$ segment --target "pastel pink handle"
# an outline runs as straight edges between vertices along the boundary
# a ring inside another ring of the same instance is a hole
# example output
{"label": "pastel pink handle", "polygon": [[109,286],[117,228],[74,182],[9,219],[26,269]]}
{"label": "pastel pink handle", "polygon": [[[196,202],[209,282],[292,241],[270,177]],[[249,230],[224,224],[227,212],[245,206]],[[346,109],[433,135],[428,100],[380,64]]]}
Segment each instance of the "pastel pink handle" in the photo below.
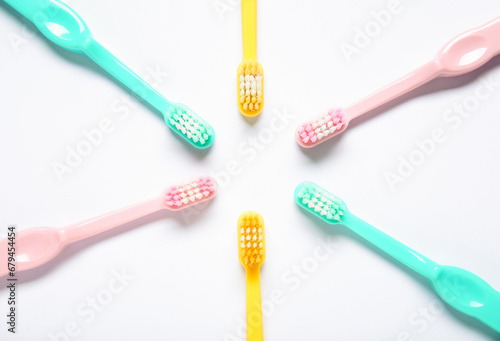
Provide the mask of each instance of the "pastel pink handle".
{"label": "pastel pink handle", "polygon": [[[105,214],[64,228],[36,227],[20,231],[15,237],[15,271],[22,271],[31,269],[41,266],[57,256],[66,246],[72,243],[95,235],[146,216],[152,213],[165,209],[176,211],[181,210],[213,198],[217,191],[217,184],[213,178],[206,176],[200,176],[181,185],[170,186],[158,197]],[[8,274],[8,261],[9,239],[0,240],[0,278]]]}
{"label": "pastel pink handle", "polygon": [[438,63],[432,61],[424,65],[405,76],[392,83],[372,94],[344,109],[345,120],[349,121],[378,107],[424,84],[437,77],[440,73],[442,69]]}
{"label": "pastel pink handle", "polygon": [[442,66],[441,76],[454,76],[466,73],[476,69],[483,65],[496,55],[500,53],[500,16],[490,22],[478,28],[466,32],[449,42],[438,54],[435,59]]}
{"label": "pastel pink handle", "polygon": [[163,198],[155,198],[105,214],[95,218],[71,225],[61,229],[62,237],[64,243],[72,243],[79,240],[84,239],[130,222],[166,208],[163,202]]}
{"label": "pastel pink handle", "polygon": [[[163,203],[163,197],[159,197],[138,204],[132,205],[116,211],[63,228],[41,227],[37,227],[19,231],[16,235],[15,243],[16,257],[15,267],[16,271],[23,271],[38,267],[46,263],[55,257],[70,244],[81,239],[87,238],[148,215],[162,209],[168,209]],[[8,274],[7,261],[8,239],[4,239],[0,241],[0,260],[2,260],[2,264],[0,264],[0,278]]]}
{"label": "pastel pink handle", "polygon": [[438,77],[447,77],[460,75],[471,71],[478,68],[483,65],[493,57],[500,53],[500,16],[494,20],[478,28],[466,32],[453,39],[446,45],[441,50],[433,60],[376,92],[355,103],[349,107],[345,108],[344,113],[347,121],[359,116],[376,108]]}

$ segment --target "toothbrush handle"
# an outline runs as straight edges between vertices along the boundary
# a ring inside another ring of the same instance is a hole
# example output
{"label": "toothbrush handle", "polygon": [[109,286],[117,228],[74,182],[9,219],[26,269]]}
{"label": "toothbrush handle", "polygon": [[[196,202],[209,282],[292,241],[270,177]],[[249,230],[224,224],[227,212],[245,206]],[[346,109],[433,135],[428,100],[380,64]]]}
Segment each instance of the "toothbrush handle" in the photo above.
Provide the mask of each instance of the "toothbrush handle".
{"label": "toothbrush handle", "polygon": [[488,293],[489,300],[488,304],[489,306],[486,312],[480,316],[475,316],[480,320],[487,325],[492,328],[498,333],[500,333],[500,293],[491,287]]}
{"label": "toothbrush handle", "polygon": [[82,51],[110,74],[133,91],[139,96],[154,107],[164,115],[168,110],[172,104],[162,95],[149,84],[123,63],[98,42],[91,37],[86,43]]}
{"label": "toothbrush handle", "polygon": [[242,14],[242,20],[243,42],[243,53],[245,59],[257,59],[257,0],[241,0]]}
{"label": "toothbrush handle", "polygon": [[460,311],[476,318],[500,333],[500,293],[494,289],[482,279],[476,275],[463,269],[449,266],[442,266],[436,263],[375,228],[352,214],[348,213],[343,219],[344,225],[391,256],[429,280],[440,297],[451,306]]}
{"label": "toothbrush handle", "polygon": [[37,8],[33,6],[33,2],[34,4],[36,0],[25,0],[21,1],[11,0],[4,0],[7,4],[13,8],[21,14],[26,18],[32,21],[36,20],[37,15],[41,14],[40,13],[40,9]]}
{"label": "toothbrush handle", "polygon": [[379,90],[356,102],[349,107],[345,108],[346,119],[351,120],[376,108],[424,84],[437,77],[440,73],[442,69],[438,63],[434,61],[432,61],[425,64],[408,74]]}
{"label": "toothbrush handle", "polygon": [[263,334],[262,307],[261,299],[260,276],[260,269],[253,270],[249,268],[246,272],[246,294],[247,316],[247,341],[264,341]]}
{"label": "toothbrush handle", "polygon": [[447,303],[458,311],[476,318],[496,331],[500,333],[500,292],[496,290],[483,279],[471,272],[464,269],[452,266],[440,266],[431,282],[438,295]]}
{"label": "toothbrush handle", "polygon": [[108,213],[95,218],[91,219],[65,227],[61,230],[65,242],[69,244],[92,236],[143,217],[160,210],[164,208],[162,198],[155,198]]}
{"label": "toothbrush handle", "polygon": [[343,219],[343,223],[354,232],[386,253],[405,265],[428,279],[432,279],[436,270],[438,269],[439,265],[426,257],[386,234],[352,214],[348,213]]}
{"label": "toothbrush handle", "polygon": [[447,77],[461,75],[476,69],[483,65],[493,57],[500,53],[500,42],[498,38],[500,34],[500,16],[490,22],[478,28],[473,29],[466,32],[453,39],[443,47],[433,60],[423,65],[414,71],[399,79],[376,92],[355,103],[349,107],[345,109],[346,118],[350,120],[374,109],[426,83],[439,76]]}
{"label": "toothbrush handle", "polygon": [[464,74],[482,66],[492,58],[500,53],[500,41],[498,37],[500,34],[500,17],[499,17],[479,27],[466,32],[453,39],[440,50],[435,59],[443,68],[441,76],[454,76]]}

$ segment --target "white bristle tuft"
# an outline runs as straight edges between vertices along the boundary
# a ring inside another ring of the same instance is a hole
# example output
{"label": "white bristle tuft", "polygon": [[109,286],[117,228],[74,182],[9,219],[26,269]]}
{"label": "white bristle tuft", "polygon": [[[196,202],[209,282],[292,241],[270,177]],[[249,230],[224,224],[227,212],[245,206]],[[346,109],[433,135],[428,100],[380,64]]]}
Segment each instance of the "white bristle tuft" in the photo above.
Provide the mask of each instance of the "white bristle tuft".
{"label": "white bristle tuft", "polygon": [[297,133],[297,139],[300,144],[306,146],[312,146],[333,135],[346,127],[346,120],[341,110],[339,108],[334,110],[330,110],[326,115],[322,115],[314,119],[299,126]]}
{"label": "white bristle tuft", "polygon": [[181,209],[198,203],[202,201],[210,199],[216,194],[217,188],[216,182],[211,178],[206,176],[202,176],[178,186],[173,186],[167,189],[164,199],[165,205],[171,209]]}

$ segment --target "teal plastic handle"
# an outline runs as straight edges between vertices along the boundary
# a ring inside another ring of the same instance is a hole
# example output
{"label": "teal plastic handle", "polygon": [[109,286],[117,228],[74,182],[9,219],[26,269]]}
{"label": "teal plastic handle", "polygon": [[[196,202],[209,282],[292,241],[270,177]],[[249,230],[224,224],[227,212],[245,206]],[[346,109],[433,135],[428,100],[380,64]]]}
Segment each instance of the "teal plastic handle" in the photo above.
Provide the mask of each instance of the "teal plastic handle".
{"label": "teal plastic handle", "polygon": [[99,43],[91,37],[90,37],[82,47],[82,51],[104,69],[158,110],[163,113],[168,112],[173,104],[162,95],[144,80],[129,68]]}
{"label": "teal plastic handle", "polygon": [[212,145],[215,135],[212,127],[206,122],[183,104],[175,104],[169,101],[93,38],[88,27],[80,16],[68,6],[57,0],[4,0],[11,6],[32,22],[49,40],[65,49],[75,52],[85,54],[118,80],[162,113],[168,126],[194,147],[203,149]]}
{"label": "teal plastic handle", "polygon": [[372,244],[423,276],[429,280],[440,297],[452,307],[466,314],[476,318],[496,331],[500,333],[500,293],[478,276],[461,268],[440,265],[386,234],[349,212],[345,203],[339,198],[312,182],[307,181],[298,185],[294,193],[296,203],[304,209],[330,224],[342,224]]}
{"label": "teal plastic handle", "polygon": [[372,244],[388,254],[416,272],[430,280],[434,277],[439,265],[433,261],[388,235],[377,229],[371,225],[357,217],[347,211],[342,220],[343,224],[360,236]]}
{"label": "teal plastic handle", "polygon": [[494,289],[486,282],[476,275],[466,270],[457,267],[440,265],[415,251],[352,214],[348,212],[343,219],[344,225],[365,239],[405,265],[427,278],[441,298],[448,304],[461,312],[476,318],[500,333],[500,293]]}

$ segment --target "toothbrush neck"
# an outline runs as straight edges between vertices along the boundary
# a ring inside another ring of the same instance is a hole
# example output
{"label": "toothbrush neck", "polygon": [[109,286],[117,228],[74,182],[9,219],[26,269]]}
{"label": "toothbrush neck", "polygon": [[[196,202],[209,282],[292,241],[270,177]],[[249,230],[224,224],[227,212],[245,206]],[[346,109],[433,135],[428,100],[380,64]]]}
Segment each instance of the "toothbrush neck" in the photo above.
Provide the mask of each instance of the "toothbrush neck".
{"label": "toothbrush neck", "polygon": [[92,38],[87,41],[82,52],[84,53],[93,60],[105,70],[126,86],[145,101],[154,107],[164,115],[168,110],[172,104],[162,95],[143,79],[123,63],[98,42]]}
{"label": "toothbrush neck", "polygon": [[144,202],[126,207],[101,216],[68,226],[62,229],[65,242],[69,244],[95,235],[113,228],[141,218],[164,208],[162,198],[154,198]]}
{"label": "toothbrush neck", "polygon": [[348,213],[343,219],[343,223],[354,232],[403,264],[430,280],[433,279],[440,265],[436,263],[407,246],[386,234],[352,214]]}
{"label": "toothbrush neck", "polygon": [[257,0],[241,0],[242,20],[243,44],[243,49],[244,59],[255,60],[257,59]]}
{"label": "toothbrush neck", "polygon": [[379,90],[373,93],[344,109],[346,117],[350,120],[379,107],[404,94],[424,84],[437,77],[441,73],[442,67],[434,60],[425,64],[408,74]]}
{"label": "toothbrush neck", "polygon": [[257,268],[247,269],[246,274],[246,294],[247,316],[247,341],[263,341],[262,301],[261,299],[260,276],[260,267]]}

